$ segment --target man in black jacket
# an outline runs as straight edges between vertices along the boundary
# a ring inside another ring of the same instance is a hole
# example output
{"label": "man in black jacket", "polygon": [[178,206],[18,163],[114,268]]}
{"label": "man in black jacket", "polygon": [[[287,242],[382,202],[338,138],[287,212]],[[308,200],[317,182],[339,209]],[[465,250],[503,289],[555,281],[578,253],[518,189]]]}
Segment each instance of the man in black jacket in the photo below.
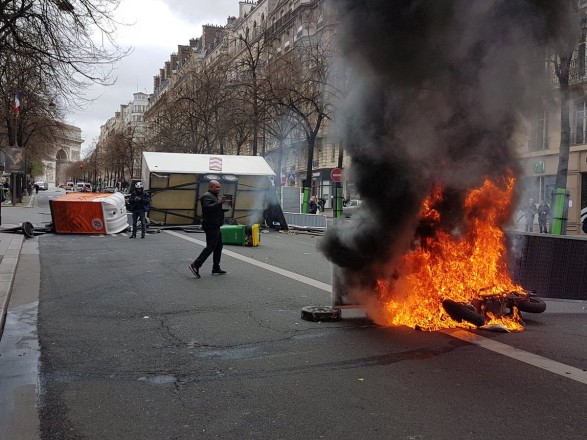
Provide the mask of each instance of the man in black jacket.
{"label": "man in black jacket", "polygon": [[209,183],[207,192],[203,194],[200,200],[202,208],[202,227],[206,236],[206,246],[194,262],[189,265],[189,268],[196,277],[200,279],[199,269],[208,257],[213,253],[213,265],[212,274],[224,274],[227,272],[220,268],[220,263],[223,246],[222,238],[220,228],[224,223],[224,212],[229,209],[223,209],[223,203],[231,204],[233,202],[228,200],[223,196],[218,198],[221,188],[220,182],[212,179]]}
{"label": "man in black jacket", "polygon": [[548,204],[541,200],[537,209],[540,233],[548,233],[547,225],[547,221],[550,214],[550,208]]}
{"label": "man in black jacket", "polygon": [[137,220],[140,219],[141,223],[141,238],[145,238],[146,226],[146,219],[145,215],[150,211],[150,196],[144,192],[144,188],[142,182],[137,182],[135,185],[135,190],[130,194],[129,201],[130,209],[132,213],[132,235],[128,238],[136,238],[137,228]]}

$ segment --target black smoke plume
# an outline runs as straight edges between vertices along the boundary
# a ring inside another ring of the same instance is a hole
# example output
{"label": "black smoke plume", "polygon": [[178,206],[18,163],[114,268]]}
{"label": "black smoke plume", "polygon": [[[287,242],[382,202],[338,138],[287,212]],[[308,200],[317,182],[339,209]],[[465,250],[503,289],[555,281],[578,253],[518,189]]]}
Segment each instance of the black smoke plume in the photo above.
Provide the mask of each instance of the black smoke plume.
{"label": "black smoke plume", "polygon": [[352,159],[350,174],[363,201],[363,209],[346,224],[328,230],[319,247],[327,257],[344,271],[347,283],[369,286],[379,277],[393,274],[393,260],[406,252],[422,228],[417,217],[423,201],[437,182],[445,189],[445,200],[440,208],[446,231],[462,231],[466,226],[461,204],[468,190],[480,187],[485,179],[521,173],[515,152],[515,134],[526,111],[535,106],[549,86],[545,73],[545,47],[565,38],[564,32],[577,32],[571,0],[334,0],[329,5],[340,17],[338,32],[345,61],[354,71],[358,79],[346,100],[340,117],[344,120],[344,144]]}

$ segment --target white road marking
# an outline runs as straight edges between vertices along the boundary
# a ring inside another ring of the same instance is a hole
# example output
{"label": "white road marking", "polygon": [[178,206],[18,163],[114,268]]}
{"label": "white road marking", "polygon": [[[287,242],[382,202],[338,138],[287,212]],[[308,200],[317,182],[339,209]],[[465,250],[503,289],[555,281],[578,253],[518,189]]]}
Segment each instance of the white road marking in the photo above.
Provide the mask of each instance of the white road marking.
{"label": "white road marking", "polygon": [[[447,329],[441,331],[448,335],[494,352],[559,375],[582,383],[587,384],[587,371],[582,370],[511,346],[478,335],[468,331],[456,329]],[[303,283],[327,292],[332,292],[332,286],[328,284],[300,275],[296,273],[272,266],[224,249],[222,253],[245,262]],[[204,246],[206,245],[204,241],[198,240],[173,231],[163,231],[169,234],[188,241]]]}
{"label": "white road marking", "polygon": [[[303,283],[327,292],[331,294],[332,290],[331,285],[310,278],[299,274],[264,263],[225,249],[223,249],[223,254],[267,270],[272,272]],[[182,239],[198,244],[202,246],[206,246],[206,242],[172,231],[162,231]]]}
{"label": "white road marking", "polygon": [[587,384],[587,371],[582,370],[520,349],[477,335],[468,331],[456,329],[448,329],[441,332],[456,338],[508,357],[576,381]]}

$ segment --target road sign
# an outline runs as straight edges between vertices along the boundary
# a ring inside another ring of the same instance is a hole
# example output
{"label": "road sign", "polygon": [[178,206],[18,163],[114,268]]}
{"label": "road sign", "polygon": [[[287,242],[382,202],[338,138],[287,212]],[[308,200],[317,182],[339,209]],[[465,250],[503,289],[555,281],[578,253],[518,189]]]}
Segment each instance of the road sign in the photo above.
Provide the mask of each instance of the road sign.
{"label": "road sign", "polygon": [[330,176],[332,181],[335,182],[341,182],[342,180],[342,169],[338,168],[335,168],[331,170]]}

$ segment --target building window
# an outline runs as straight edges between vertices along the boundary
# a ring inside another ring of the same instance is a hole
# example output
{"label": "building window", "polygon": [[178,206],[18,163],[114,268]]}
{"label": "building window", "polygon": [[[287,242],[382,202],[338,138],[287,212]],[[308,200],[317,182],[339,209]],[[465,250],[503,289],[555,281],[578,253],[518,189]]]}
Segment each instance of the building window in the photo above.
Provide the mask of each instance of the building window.
{"label": "building window", "polygon": [[585,133],[587,129],[587,103],[583,100],[579,100],[575,102],[574,111],[575,109],[574,120],[574,132],[571,137],[571,143],[574,145],[584,144],[586,141]]}
{"label": "building window", "polygon": [[580,77],[584,77],[586,72],[586,34],[587,33],[583,32],[581,38],[581,42],[578,47],[578,73]]}
{"label": "building window", "polygon": [[529,151],[538,151],[543,150],[548,148],[548,113],[546,111],[538,113],[532,122],[532,130],[531,137],[529,141]]}

